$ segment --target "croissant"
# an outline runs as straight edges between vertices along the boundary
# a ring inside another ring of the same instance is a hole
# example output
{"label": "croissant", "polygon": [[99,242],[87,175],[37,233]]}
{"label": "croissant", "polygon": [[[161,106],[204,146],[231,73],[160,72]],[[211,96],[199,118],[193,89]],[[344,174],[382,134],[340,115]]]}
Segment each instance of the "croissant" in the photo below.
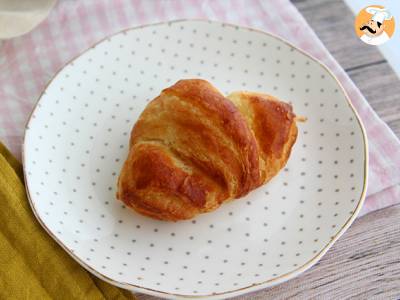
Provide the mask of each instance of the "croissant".
{"label": "croissant", "polygon": [[282,102],[271,96],[252,92],[235,92],[225,97],[207,81],[198,79],[179,80],[171,87],[164,89],[160,95],[150,102],[142,113],[131,132],[129,151],[128,157],[123,166],[118,181],[117,198],[139,213],[156,219],[173,221],[189,219],[199,214],[215,210],[224,202],[243,196],[271,179],[286,163],[297,137],[296,117],[290,104]]}

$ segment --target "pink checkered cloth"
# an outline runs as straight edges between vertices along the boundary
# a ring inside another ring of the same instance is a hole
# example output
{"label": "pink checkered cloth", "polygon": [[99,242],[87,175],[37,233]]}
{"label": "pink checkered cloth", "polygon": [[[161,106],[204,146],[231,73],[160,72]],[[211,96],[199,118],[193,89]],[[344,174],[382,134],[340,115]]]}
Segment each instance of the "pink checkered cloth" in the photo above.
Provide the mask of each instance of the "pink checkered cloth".
{"label": "pink checkered cloth", "polygon": [[16,156],[20,158],[21,146],[25,123],[40,93],[56,71],[72,58],[102,38],[123,29],[143,24],[183,18],[197,18],[219,20],[269,31],[282,37],[325,63],[336,75],[344,87],[362,119],[368,133],[370,154],[368,196],[361,214],[400,202],[400,142],[390,129],[375,113],[357,88],[327,50],[294,6],[287,0],[152,0],[148,1],[140,0],[117,0],[113,1],[99,0],[86,0],[84,1],[59,1],[46,20],[30,33],[18,38],[0,42],[0,137]]}

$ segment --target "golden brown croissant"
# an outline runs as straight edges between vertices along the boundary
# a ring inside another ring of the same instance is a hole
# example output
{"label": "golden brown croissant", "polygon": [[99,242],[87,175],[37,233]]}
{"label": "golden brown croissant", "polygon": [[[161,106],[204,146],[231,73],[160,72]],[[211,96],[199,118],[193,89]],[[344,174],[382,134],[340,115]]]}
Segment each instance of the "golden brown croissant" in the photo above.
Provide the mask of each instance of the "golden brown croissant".
{"label": "golden brown croissant", "polygon": [[211,211],[217,208],[224,202],[242,196],[271,179],[286,163],[297,136],[296,120],[291,105],[281,102],[269,95],[246,92],[237,92],[225,97],[207,81],[196,79],[179,81],[174,85],[162,91],[161,95],[149,103],[132,130],[129,155],[123,166],[119,179],[117,197],[130,207],[140,213],[157,219],[174,221],[192,218],[198,214]]}

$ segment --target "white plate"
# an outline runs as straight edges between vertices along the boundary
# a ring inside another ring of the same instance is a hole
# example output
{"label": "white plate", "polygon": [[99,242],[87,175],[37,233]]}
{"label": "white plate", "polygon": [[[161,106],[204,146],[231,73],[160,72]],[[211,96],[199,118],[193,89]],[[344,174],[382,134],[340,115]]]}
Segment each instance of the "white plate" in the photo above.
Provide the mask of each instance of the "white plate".
{"label": "white plate", "polygon": [[[38,219],[48,232],[73,258],[96,275],[116,285],[136,291],[169,298],[189,296],[215,298],[228,297],[263,288],[288,280],[314,265],[351,223],[360,209],[365,195],[367,176],[367,144],[363,127],[342,88],[327,68],[308,55],[275,36],[246,28],[206,21],[176,21],[126,30],[102,41],[65,66],[52,80],[41,97],[31,117],[26,130],[23,154],[27,187],[32,207]],[[299,124],[299,135],[286,168],[270,182],[241,199],[224,205],[214,212],[202,215],[193,220],[174,223],[158,221],[134,213],[115,199],[116,178],[127,155],[130,130],[149,100],[158,95],[162,89],[181,79],[201,77],[208,80],[225,93],[242,89],[269,93],[292,102],[296,113],[308,117],[308,122]]]}

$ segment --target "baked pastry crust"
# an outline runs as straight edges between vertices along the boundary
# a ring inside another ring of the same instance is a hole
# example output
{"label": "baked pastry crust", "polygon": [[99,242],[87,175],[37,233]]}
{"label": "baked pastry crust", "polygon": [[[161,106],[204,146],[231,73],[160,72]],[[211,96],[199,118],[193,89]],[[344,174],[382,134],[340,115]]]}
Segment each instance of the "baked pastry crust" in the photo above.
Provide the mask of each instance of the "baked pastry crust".
{"label": "baked pastry crust", "polygon": [[297,136],[295,116],[290,105],[279,101],[271,96],[247,92],[237,92],[225,97],[207,81],[198,79],[179,80],[175,85],[163,90],[161,94],[147,105],[131,132],[129,155],[123,166],[118,182],[117,198],[141,214],[157,219],[174,221],[192,218],[198,214],[215,210],[224,202],[241,197],[269,180],[285,165]]}

